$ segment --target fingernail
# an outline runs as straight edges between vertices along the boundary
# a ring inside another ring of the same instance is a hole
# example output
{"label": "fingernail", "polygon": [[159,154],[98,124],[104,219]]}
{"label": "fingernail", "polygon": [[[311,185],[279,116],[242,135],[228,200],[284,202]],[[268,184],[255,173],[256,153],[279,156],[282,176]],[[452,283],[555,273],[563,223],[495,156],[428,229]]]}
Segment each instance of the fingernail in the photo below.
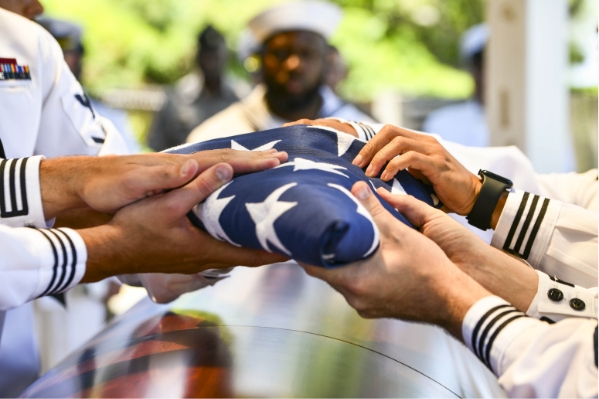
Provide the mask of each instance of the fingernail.
{"label": "fingernail", "polygon": [[381,176],[381,180],[385,181],[389,180],[388,174],[385,170]]}
{"label": "fingernail", "polygon": [[180,171],[181,175],[187,175],[191,169],[194,165],[195,161],[191,160],[187,160],[182,166]]}
{"label": "fingernail", "polygon": [[359,166],[362,163],[363,159],[362,155],[358,154],[354,159],[352,163]]}
{"label": "fingernail", "polygon": [[274,148],[267,150],[267,153],[274,154],[278,152],[278,150]]}
{"label": "fingernail", "polygon": [[216,167],[215,172],[218,178],[223,181],[228,181],[232,178],[232,173],[231,169],[223,165],[220,165]]}
{"label": "fingernail", "polygon": [[371,194],[370,187],[369,189],[368,185],[365,184],[357,191],[356,196],[359,200],[364,201],[369,198],[369,197]]}
{"label": "fingernail", "polygon": [[368,175],[370,175],[373,171],[374,168],[372,164],[370,164],[366,170],[365,174]]}

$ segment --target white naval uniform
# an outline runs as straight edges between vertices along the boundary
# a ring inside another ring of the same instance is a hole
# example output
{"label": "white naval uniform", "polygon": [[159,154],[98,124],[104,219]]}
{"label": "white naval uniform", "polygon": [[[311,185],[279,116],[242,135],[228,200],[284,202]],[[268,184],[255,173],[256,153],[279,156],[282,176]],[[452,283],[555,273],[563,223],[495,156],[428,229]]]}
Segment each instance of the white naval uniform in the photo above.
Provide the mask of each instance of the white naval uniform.
{"label": "white naval uniform", "polygon": [[[187,139],[187,143],[192,143],[252,132],[276,128],[289,121],[282,119],[271,113],[265,99],[266,86],[259,84],[253,89],[251,93],[240,101],[230,106],[207,120],[191,132]],[[323,102],[318,118],[331,117],[337,117],[349,120],[356,120],[373,122],[371,118],[359,110],[354,106],[343,101],[327,86],[321,86],[320,91]]]}
{"label": "white naval uniform", "polygon": [[577,397],[596,398],[598,394],[597,363],[597,320],[585,318],[568,318],[552,324],[527,316],[499,297],[489,296],[480,300],[469,309],[462,323],[462,335],[464,342],[469,348],[497,377],[500,385],[510,397],[555,397],[572,398]]}
{"label": "white naval uniform", "polygon": [[[510,397],[597,397],[597,169],[583,174],[569,174],[537,175],[517,153],[504,148],[478,148],[475,153],[466,147],[439,140],[462,163],[481,162],[481,168],[491,163],[493,172],[510,177],[510,171],[516,169],[520,174],[518,179],[534,187],[536,178],[536,191],[547,198],[517,190],[510,193],[490,244],[528,261],[537,271],[539,278],[537,293],[525,315],[500,298],[495,296],[482,299],[471,308],[464,319],[462,329],[464,342],[496,375],[500,384]],[[351,123],[356,128],[376,134],[383,126]],[[550,289],[559,290],[562,298],[552,300],[549,295]],[[570,200],[574,203],[564,203],[558,199]],[[523,170],[534,175],[522,175]],[[575,283],[563,282],[560,277]]]}
{"label": "white naval uniform", "polygon": [[35,23],[8,11],[0,9],[0,59],[14,60],[18,66],[28,66],[31,79],[0,79],[0,138],[7,160],[1,160],[0,186],[2,190],[0,197],[0,301],[0,312],[11,309],[6,315],[0,350],[0,392],[4,396],[16,396],[37,374],[39,363],[32,327],[33,309],[31,303],[20,306],[39,296],[67,290],[79,282],[85,272],[86,250],[81,237],[71,229],[46,229],[39,189],[39,171],[40,155],[51,157],[70,155],[97,155],[127,153],[126,144],[110,122],[102,118],[93,111],[81,87],[67,67],[60,46],[45,29]]}

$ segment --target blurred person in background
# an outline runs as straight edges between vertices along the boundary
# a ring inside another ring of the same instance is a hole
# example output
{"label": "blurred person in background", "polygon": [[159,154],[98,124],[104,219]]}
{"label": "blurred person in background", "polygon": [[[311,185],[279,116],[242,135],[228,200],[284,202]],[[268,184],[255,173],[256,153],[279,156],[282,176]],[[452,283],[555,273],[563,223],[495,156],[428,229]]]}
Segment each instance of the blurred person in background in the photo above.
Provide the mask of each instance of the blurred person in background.
{"label": "blurred person in background", "polygon": [[239,100],[240,94],[246,94],[247,90],[232,83],[225,75],[225,69],[229,55],[229,51],[224,38],[216,29],[209,25],[198,36],[197,64],[201,72],[194,72],[182,78],[175,87],[168,95],[168,99],[160,111],[155,116],[148,137],[148,144],[152,149],[159,151],[185,143],[186,138],[193,129],[207,119]]}
{"label": "blurred person in background", "polygon": [[326,84],[337,94],[339,94],[338,89],[338,85],[346,79],[349,71],[347,66],[343,57],[335,46],[330,46],[329,63],[329,68],[328,73],[326,79]]}
{"label": "blurred person in background", "polygon": [[[65,60],[70,70],[78,81],[82,82],[84,48],[82,42],[83,28],[77,24],[64,20],[44,16],[37,19],[37,22],[47,29],[58,42],[63,50]],[[135,136],[130,123],[128,115],[125,111],[113,108],[107,105],[100,100],[91,96],[85,95],[83,101],[89,101],[89,104],[94,111],[111,121],[124,138],[130,153],[137,153],[141,152],[141,147]]]}
{"label": "blurred person in background", "polygon": [[353,106],[340,99],[327,84],[330,76],[331,47],[328,43],[342,17],[342,11],[338,6],[328,3],[316,1],[287,3],[267,9],[249,21],[248,28],[260,44],[261,82],[248,96],[206,121],[194,130],[187,139],[189,143],[279,127],[284,123],[305,118],[309,119],[329,117],[337,117],[349,120],[368,121],[373,120]]}
{"label": "blurred person in background", "polygon": [[0,7],[7,10],[20,15],[33,21],[37,16],[42,14],[45,10],[39,0],[0,0]]}
{"label": "blurred person in background", "polygon": [[434,111],[428,116],[423,125],[423,131],[440,135],[443,139],[465,145],[479,147],[489,146],[490,134],[485,117],[484,106],[484,52],[489,36],[489,30],[486,24],[479,24],[468,29],[462,36],[460,46],[460,57],[463,64],[473,77],[475,88],[473,97],[466,101],[453,105],[446,106]]}

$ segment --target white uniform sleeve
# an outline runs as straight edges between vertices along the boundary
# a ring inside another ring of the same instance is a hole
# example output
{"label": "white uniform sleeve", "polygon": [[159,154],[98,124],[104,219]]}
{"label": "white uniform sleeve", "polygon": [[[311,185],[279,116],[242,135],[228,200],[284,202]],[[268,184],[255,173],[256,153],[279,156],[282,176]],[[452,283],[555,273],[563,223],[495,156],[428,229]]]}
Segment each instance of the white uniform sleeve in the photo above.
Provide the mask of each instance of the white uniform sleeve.
{"label": "white uniform sleeve", "polygon": [[563,173],[541,174],[537,175],[541,190],[540,194],[544,196],[564,202],[579,206],[586,209],[597,212],[598,190],[598,169],[592,169],[584,173]]}
{"label": "white uniform sleeve", "polygon": [[53,157],[71,155],[97,155],[101,152],[115,154],[124,154],[128,153],[125,142],[113,125],[96,113],[81,86],[69,69],[65,61],[60,47],[54,38],[49,34],[40,34],[39,67],[44,69],[41,81],[42,95],[42,112],[39,125],[40,129],[35,146],[35,154],[42,154],[49,158]]}
{"label": "white uniform sleeve", "polygon": [[597,321],[592,319],[570,318],[551,325],[542,321],[527,317],[501,298],[493,296],[480,299],[467,313],[462,324],[462,334],[465,343],[497,377],[500,385],[510,397],[597,397],[598,391],[597,366]]}
{"label": "white uniform sleeve", "polygon": [[528,261],[533,267],[542,271],[550,276],[556,276],[561,279],[588,288],[597,286],[597,236],[598,232],[597,213],[577,206],[516,190],[509,194],[506,204],[497,225],[491,244],[497,248],[503,249]]}
{"label": "white uniform sleeve", "polygon": [[586,288],[563,281],[553,276],[549,276],[543,272],[537,271],[539,280],[537,292],[526,313],[528,316],[551,322],[556,322],[568,317],[574,317],[597,318],[597,305],[598,291],[597,287],[590,288]]}
{"label": "white uniform sleeve", "polygon": [[44,217],[40,189],[39,173],[40,163],[43,157],[39,156],[17,159],[0,159],[0,224],[15,227],[33,226],[36,227],[47,227]]}
{"label": "white uniform sleeve", "polygon": [[65,291],[73,287],[83,278],[87,256],[86,247],[81,237],[73,230],[65,228],[55,229],[16,228],[0,225],[0,285],[0,311],[17,307],[36,298]]}

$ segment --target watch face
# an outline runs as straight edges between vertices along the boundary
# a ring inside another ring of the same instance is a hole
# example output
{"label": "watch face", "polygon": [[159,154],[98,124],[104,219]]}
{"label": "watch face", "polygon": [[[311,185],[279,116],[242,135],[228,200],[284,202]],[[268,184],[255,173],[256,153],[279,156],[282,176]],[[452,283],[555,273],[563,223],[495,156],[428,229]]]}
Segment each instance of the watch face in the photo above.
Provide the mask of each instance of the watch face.
{"label": "watch face", "polygon": [[513,182],[510,180],[494,173],[486,170],[480,170],[478,175],[484,175],[503,183],[509,185],[509,187],[513,186]]}

